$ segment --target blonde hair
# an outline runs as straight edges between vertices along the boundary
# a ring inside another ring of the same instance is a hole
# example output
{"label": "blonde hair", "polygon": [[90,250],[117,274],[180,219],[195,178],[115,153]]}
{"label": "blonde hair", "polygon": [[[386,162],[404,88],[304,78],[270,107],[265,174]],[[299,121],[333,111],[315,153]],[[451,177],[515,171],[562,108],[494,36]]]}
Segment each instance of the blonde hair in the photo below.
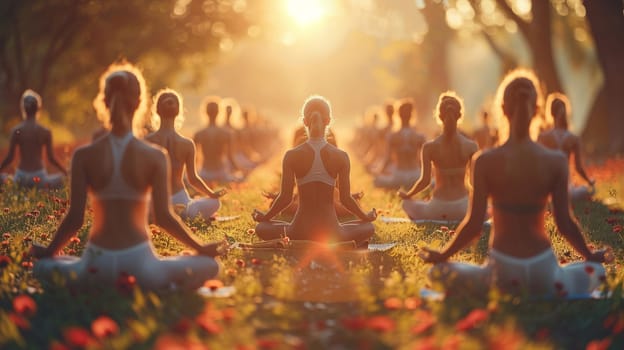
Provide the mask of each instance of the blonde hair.
{"label": "blonde hair", "polygon": [[449,90],[442,93],[440,95],[433,114],[437,124],[442,125],[441,112],[443,106],[449,104],[456,104],[459,110],[459,116],[457,120],[457,124],[460,124],[463,119],[464,113],[464,103],[462,98],[454,91]]}
{"label": "blonde hair", "polygon": [[151,127],[155,130],[160,129],[161,117],[158,112],[160,101],[162,99],[169,96],[175,97],[178,103],[178,112],[175,117],[174,128],[177,132],[182,126],[185,118],[184,114],[183,101],[181,95],[176,91],[169,88],[165,88],[158,91],[153,99],[152,103],[151,112]]}
{"label": "blonde hair", "polygon": [[546,99],[545,106],[545,119],[547,124],[551,125],[555,125],[554,117],[552,111],[552,107],[554,103],[558,101],[558,102],[562,103],[565,110],[564,125],[566,129],[569,127],[569,123],[571,112],[571,106],[570,102],[568,98],[565,94],[558,92],[553,92],[548,95]]}
{"label": "blonde hair", "polygon": [[509,137],[509,120],[505,120],[513,116],[507,114],[512,112],[511,111],[515,96],[518,90],[522,88],[527,88],[532,89],[535,93],[535,102],[536,104],[535,115],[533,115],[529,131],[531,139],[535,140],[539,132],[541,122],[534,116],[540,114],[541,109],[543,102],[543,94],[537,77],[532,70],[523,68],[518,68],[508,72],[499,85],[493,104],[493,113],[498,126],[500,143],[504,143]]}
{"label": "blonde hair", "polygon": [[144,132],[145,122],[149,99],[146,84],[143,76],[140,70],[132,64],[125,61],[111,64],[104,73],[100,76],[99,83],[99,92],[93,102],[98,118],[105,128],[110,129],[111,125],[111,107],[115,107],[117,104],[111,105],[112,94],[118,92],[122,93],[122,106],[132,113],[132,125],[134,134],[138,136],[142,136]]}
{"label": "blonde hair", "polygon": [[[333,120],[331,109],[331,105],[329,101],[324,97],[319,95],[310,95],[305,101],[302,108],[301,113],[302,114],[301,119],[304,124],[309,124],[315,120],[312,119],[317,117],[317,116],[321,117],[321,120],[327,120],[327,125],[324,130],[324,136],[327,136],[329,126]],[[310,128],[306,125],[306,131],[309,137],[310,135]]]}

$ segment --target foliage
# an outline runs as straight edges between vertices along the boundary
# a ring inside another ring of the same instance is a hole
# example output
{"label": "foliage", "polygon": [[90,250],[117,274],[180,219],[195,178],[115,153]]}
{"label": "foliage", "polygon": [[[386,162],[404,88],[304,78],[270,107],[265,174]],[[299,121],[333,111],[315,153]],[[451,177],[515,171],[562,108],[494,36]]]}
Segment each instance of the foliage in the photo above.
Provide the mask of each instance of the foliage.
{"label": "foliage", "polygon": [[19,96],[28,87],[40,92],[52,120],[64,122],[78,128],[92,119],[91,101],[96,94],[98,76],[114,61],[123,58],[138,64],[149,78],[150,84],[157,88],[164,87],[184,71],[188,84],[196,84],[204,78],[221,45],[246,34],[249,23],[245,14],[245,3],[233,1],[166,0],[106,1],[76,0],[36,1],[8,0],[0,3],[0,84],[4,93],[0,97],[0,110],[5,130],[7,119],[19,116]]}

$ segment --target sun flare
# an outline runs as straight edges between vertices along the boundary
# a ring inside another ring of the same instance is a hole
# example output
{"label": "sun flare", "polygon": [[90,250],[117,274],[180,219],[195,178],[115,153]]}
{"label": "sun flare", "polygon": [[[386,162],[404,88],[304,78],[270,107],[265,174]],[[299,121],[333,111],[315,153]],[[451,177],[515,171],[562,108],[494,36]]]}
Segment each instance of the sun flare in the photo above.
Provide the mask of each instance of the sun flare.
{"label": "sun flare", "polygon": [[296,24],[303,27],[317,23],[323,20],[328,14],[328,2],[323,0],[286,0],[286,9],[287,13]]}

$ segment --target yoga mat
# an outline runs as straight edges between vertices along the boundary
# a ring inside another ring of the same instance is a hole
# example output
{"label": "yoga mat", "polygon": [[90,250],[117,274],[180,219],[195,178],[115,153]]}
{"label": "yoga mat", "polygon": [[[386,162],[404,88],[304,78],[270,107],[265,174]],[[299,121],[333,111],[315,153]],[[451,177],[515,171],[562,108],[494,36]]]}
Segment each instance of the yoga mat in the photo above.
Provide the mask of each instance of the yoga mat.
{"label": "yoga mat", "polygon": [[219,216],[213,217],[212,216],[211,221],[221,222],[225,222],[234,220],[238,219],[241,215],[233,215],[229,216]]}
{"label": "yoga mat", "polygon": [[[557,297],[541,298],[529,299],[535,301],[549,301],[566,300],[570,301],[579,300],[602,300],[610,298],[613,294],[610,292],[605,293],[599,290],[596,290],[591,293],[569,295],[564,298]],[[420,298],[431,301],[440,301],[444,300],[444,293],[442,292],[429,289],[423,287],[420,291]]]}
{"label": "yoga mat", "polygon": [[[460,223],[460,221],[442,220],[412,220],[408,218],[396,217],[390,217],[382,216],[380,219],[381,222],[386,223],[404,223],[427,224],[451,225],[456,225]],[[491,227],[491,220],[484,221],[484,227]]]}
{"label": "yoga mat", "polygon": [[368,249],[358,248],[354,241],[341,242],[329,244],[325,244],[313,241],[305,240],[290,240],[286,242],[282,239],[276,239],[272,240],[264,241],[253,243],[243,243],[237,242],[231,245],[231,248],[239,248],[247,250],[303,250],[321,246],[332,250],[343,251],[381,251],[379,252],[387,251],[395,246],[397,243],[368,244]]}
{"label": "yoga mat", "polygon": [[214,290],[208,287],[202,286],[197,291],[198,294],[204,297],[222,298],[226,298],[231,296],[235,294],[236,290],[235,286],[226,286],[218,288]]}

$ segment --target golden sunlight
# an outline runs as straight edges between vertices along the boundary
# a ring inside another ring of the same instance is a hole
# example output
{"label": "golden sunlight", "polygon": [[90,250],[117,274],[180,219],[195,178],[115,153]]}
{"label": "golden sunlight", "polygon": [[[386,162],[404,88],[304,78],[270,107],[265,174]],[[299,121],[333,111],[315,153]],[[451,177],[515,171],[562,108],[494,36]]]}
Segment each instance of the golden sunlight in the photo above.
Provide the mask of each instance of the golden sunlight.
{"label": "golden sunlight", "polygon": [[326,0],[286,0],[286,7],[287,13],[296,24],[303,27],[318,23],[328,16],[329,2]]}

